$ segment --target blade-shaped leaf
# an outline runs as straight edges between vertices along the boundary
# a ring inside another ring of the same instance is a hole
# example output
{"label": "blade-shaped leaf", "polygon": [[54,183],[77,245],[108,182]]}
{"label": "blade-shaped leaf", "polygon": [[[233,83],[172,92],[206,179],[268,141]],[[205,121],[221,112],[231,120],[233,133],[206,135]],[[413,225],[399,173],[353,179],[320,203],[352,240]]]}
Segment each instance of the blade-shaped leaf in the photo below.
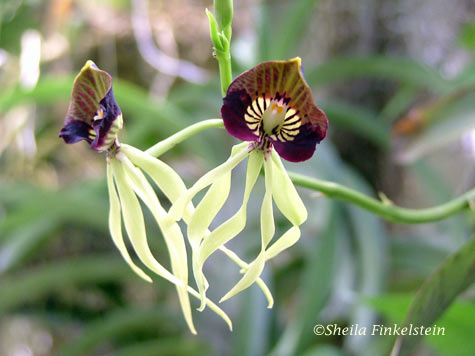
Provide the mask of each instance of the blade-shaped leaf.
{"label": "blade-shaped leaf", "polygon": [[[419,290],[411,306],[404,322],[404,326],[415,325],[428,327],[434,323],[444,312],[448,308],[458,295],[471,285],[475,280],[475,235],[461,249],[447,259],[444,263],[422,286]],[[398,337],[392,351],[392,356],[403,355],[409,355],[411,351],[417,344],[421,340],[420,336],[412,335]]]}

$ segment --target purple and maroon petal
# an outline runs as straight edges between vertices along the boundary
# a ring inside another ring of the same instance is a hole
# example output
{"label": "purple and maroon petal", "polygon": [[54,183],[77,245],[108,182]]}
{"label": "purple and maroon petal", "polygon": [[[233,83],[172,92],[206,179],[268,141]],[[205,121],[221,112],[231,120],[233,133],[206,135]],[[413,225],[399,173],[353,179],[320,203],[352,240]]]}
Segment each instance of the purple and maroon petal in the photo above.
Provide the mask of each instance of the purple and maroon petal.
{"label": "purple and maroon petal", "polygon": [[91,140],[89,137],[90,135],[91,126],[86,123],[82,121],[75,120],[73,119],[68,122],[61,130],[59,136],[68,144],[72,144],[78,142],[82,140],[87,140],[90,144]]}
{"label": "purple and maroon petal", "polygon": [[[221,111],[225,126],[231,135],[244,140],[261,142],[261,139],[272,142],[282,157],[291,161],[302,161],[310,158],[315,150],[315,145],[325,137],[328,126],[328,121],[324,112],[315,105],[312,93],[302,75],[300,58],[296,58],[286,61],[276,61],[264,62],[236,77],[229,87]],[[270,113],[274,106],[279,110],[279,114]],[[258,147],[266,147],[261,143]]]}
{"label": "purple and maroon petal", "polygon": [[122,114],[113,94],[112,87],[100,103],[101,109],[104,115],[102,119],[95,120],[93,124],[93,128],[96,133],[95,139],[91,142],[91,148],[97,151],[102,151],[106,147],[110,147],[114,142],[118,132],[122,127]]}
{"label": "purple and maroon petal", "polygon": [[258,139],[259,135],[248,126],[245,119],[246,112],[250,106],[252,102],[251,98],[245,90],[238,90],[236,91],[229,91],[223,101],[223,105],[221,109],[222,118],[226,129],[232,136],[245,141],[255,141]]}
{"label": "purple and maroon petal", "polygon": [[290,141],[282,141],[276,138],[269,137],[269,138],[280,157],[292,162],[299,162],[307,160],[311,158],[315,152],[316,146],[325,136],[324,133],[318,131],[318,126],[316,129],[309,123],[302,125],[299,129],[299,133]]}
{"label": "purple and maroon petal", "polygon": [[88,61],[74,80],[70,104],[68,109],[63,127],[59,135],[67,143],[75,143],[85,139],[95,151],[106,151],[113,143],[118,131],[122,126],[122,122],[121,111],[113,95],[112,88],[112,77],[106,72],[98,68],[92,61]]}

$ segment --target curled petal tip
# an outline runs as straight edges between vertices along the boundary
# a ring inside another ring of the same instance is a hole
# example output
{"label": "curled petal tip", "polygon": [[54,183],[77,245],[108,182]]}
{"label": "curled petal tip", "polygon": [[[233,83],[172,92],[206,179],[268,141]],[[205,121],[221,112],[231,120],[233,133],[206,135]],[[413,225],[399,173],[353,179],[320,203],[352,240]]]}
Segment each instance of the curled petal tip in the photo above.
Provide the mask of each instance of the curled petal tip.
{"label": "curled petal tip", "polygon": [[84,65],[83,70],[86,69],[91,68],[95,69],[99,69],[95,63],[91,60],[87,60],[86,64]]}

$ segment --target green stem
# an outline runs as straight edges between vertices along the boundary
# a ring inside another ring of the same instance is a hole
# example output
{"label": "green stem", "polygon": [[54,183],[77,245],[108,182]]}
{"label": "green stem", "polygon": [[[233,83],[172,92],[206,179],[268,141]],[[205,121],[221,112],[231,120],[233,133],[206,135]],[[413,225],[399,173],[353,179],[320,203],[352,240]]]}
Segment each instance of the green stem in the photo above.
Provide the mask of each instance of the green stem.
{"label": "green stem", "polygon": [[[321,192],[328,197],[345,201],[358,206],[371,212],[379,216],[388,221],[400,223],[414,224],[431,222],[441,220],[456,214],[466,209],[470,209],[472,202],[475,202],[475,188],[456,198],[440,205],[434,207],[423,209],[409,209],[396,206],[390,203],[380,201],[337,183],[317,179],[291,172],[288,173],[294,184],[317,191]],[[180,131],[166,139],[156,144],[145,152],[153,156],[157,157],[169,150],[186,139],[204,130],[211,128],[223,128],[224,126],[222,119],[210,119],[192,125]]]}
{"label": "green stem", "polygon": [[204,130],[211,128],[224,128],[223,120],[219,119],[208,119],[189,126],[184,129],[165,139],[159,142],[145,151],[145,153],[149,154],[155,157],[159,157],[160,156],[178,144],[182,142],[192,136]]}
{"label": "green stem", "polygon": [[223,97],[225,97],[228,88],[232,81],[232,77],[231,56],[229,52],[217,53],[216,54],[216,58],[218,62],[220,76],[221,88],[221,92]]}
{"label": "green stem", "polygon": [[475,188],[456,198],[440,205],[434,207],[422,209],[412,209],[402,208],[389,203],[385,203],[339,184],[337,183],[320,180],[295,173],[289,172],[289,175],[295,184],[304,187],[324,193],[328,197],[341,200],[346,201],[365,209],[389,221],[394,222],[412,224],[432,222],[444,219],[470,207],[470,202],[475,200]]}

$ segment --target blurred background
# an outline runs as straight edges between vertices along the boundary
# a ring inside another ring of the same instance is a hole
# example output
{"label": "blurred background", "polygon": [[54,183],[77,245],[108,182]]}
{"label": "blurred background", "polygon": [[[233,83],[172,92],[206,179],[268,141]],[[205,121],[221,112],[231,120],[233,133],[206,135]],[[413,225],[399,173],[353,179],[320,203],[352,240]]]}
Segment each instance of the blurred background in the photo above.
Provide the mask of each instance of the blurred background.
{"label": "blurred background", "polygon": [[[312,328],[316,324],[364,325],[401,323],[412,298],[424,280],[475,231],[475,217],[466,212],[437,223],[412,226],[389,223],[355,206],[334,201],[306,189],[298,189],[310,212],[300,242],[268,264],[263,276],[274,294],[275,307],[268,311],[264,297],[255,285],[222,305],[235,324],[233,333],[211,311],[193,312],[199,336],[192,336],[185,325],[173,285],[157,278],[151,286],[135,276],[121,258],[107,232],[108,200],[105,182],[105,158],[82,143],[67,147],[58,136],[69,100],[73,79],[88,58],[114,76],[114,91],[126,122],[120,140],[144,149],[193,122],[219,117],[221,101],[217,65],[212,53],[204,8],[212,8],[212,0],[80,0],[1,0],[0,5],[0,356],[88,355],[259,355],[288,356],[387,355],[395,339],[387,336],[314,336]],[[318,146],[316,156],[302,164],[286,164],[289,169],[315,177],[335,181],[376,197],[380,191],[396,204],[416,208],[440,204],[475,186],[475,3],[471,0],[367,0],[349,1],[309,0],[242,0],[235,3],[232,49],[235,75],[264,60],[302,57],[305,74],[318,105],[326,111],[330,124],[329,137]],[[474,288],[463,294],[436,324],[446,328],[446,336],[425,336],[415,355],[473,355],[475,326]],[[226,159],[235,140],[223,130],[212,129],[188,140],[163,156],[189,184]],[[264,186],[260,180],[250,201],[247,229],[227,245],[250,262],[260,249],[259,210]],[[239,269],[218,251],[204,267],[210,283],[209,296],[216,301],[239,280]],[[213,225],[232,215],[241,205],[245,167],[240,165],[234,174],[232,195]],[[149,218],[149,241],[159,260],[168,260],[160,234]],[[286,219],[277,220],[278,231],[287,231]]]}

